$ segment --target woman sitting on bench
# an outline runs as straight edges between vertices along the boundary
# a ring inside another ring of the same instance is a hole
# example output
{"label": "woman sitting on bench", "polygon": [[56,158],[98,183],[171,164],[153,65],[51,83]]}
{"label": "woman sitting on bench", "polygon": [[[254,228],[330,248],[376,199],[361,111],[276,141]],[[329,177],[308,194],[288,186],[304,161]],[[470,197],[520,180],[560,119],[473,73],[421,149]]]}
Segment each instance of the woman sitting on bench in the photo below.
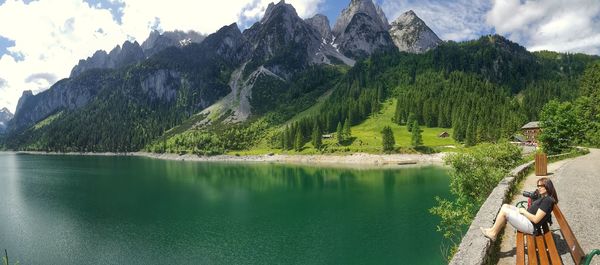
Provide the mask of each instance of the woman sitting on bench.
{"label": "woman sitting on bench", "polygon": [[554,204],[558,203],[558,198],[553,184],[551,180],[545,177],[539,179],[537,182],[537,190],[540,196],[530,204],[532,205],[528,209],[520,208],[508,204],[504,204],[498,214],[492,227],[487,229],[480,228],[484,236],[494,241],[500,231],[505,225],[507,221],[517,230],[527,234],[534,234],[535,229],[545,223],[550,221],[552,211]]}

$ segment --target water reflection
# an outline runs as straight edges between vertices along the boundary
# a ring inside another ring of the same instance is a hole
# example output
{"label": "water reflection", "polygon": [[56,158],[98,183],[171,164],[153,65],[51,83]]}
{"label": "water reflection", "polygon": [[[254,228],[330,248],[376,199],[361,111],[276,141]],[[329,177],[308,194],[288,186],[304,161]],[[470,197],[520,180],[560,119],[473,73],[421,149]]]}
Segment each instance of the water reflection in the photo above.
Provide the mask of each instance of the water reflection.
{"label": "water reflection", "polygon": [[[433,196],[448,196],[448,182],[443,169],[432,167],[398,169],[377,169],[365,170],[309,167],[296,165],[260,164],[209,163],[166,161],[132,157],[14,156],[9,158],[0,156],[0,167],[8,167],[0,175],[0,181],[9,185],[0,185],[0,246],[14,249],[22,264],[48,263],[53,264],[162,264],[166,263],[187,264],[286,264],[290,263],[313,264],[395,264],[399,259],[409,264],[439,264],[443,259],[437,254],[440,237],[435,231],[436,220],[426,211],[434,204]],[[8,209],[23,209],[19,215],[6,215]],[[424,251],[416,250],[407,244],[418,244]]]}

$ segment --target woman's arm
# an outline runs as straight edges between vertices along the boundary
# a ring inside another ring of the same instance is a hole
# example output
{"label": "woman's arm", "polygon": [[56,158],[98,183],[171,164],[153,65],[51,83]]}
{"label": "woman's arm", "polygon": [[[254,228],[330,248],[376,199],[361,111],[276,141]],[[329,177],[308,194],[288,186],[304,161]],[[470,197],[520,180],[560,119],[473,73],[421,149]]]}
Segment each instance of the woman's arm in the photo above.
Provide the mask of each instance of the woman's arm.
{"label": "woman's arm", "polygon": [[525,209],[523,208],[519,208],[519,212],[532,222],[535,224],[539,223],[545,216],[546,214],[547,213],[540,209],[537,210],[537,211],[535,215],[534,215],[530,213]]}

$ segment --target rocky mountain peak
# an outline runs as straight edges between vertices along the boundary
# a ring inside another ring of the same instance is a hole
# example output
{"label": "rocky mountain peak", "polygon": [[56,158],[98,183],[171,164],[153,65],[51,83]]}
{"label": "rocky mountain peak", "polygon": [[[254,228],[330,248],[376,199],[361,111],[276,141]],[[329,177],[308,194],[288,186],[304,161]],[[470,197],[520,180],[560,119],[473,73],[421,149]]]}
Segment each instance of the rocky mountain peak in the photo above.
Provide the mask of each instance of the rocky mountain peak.
{"label": "rocky mountain peak", "polygon": [[0,110],[0,122],[5,122],[11,119],[14,115],[5,107]]}
{"label": "rocky mountain peak", "polygon": [[404,51],[414,53],[422,53],[437,46],[442,43],[442,40],[416,15],[414,11],[409,10],[398,17],[396,20],[391,23],[391,27],[389,31],[393,41],[400,51]]}
{"label": "rocky mountain peak", "polygon": [[0,110],[0,133],[3,133],[6,129],[7,125],[6,125],[8,121],[10,121],[13,117],[14,115],[5,107]]}
{"label": "rocky mountain peak", "polygon": [[333,36],[331,31],[330,24],[328,19],[325,15],[319,14],[317,14],[311,18],[306,19],[305,21],[310,25],[318,32],[319,32],[321,36],[325,43],[331,43],[333,39]]}
{"label": "rocky mountain peak", "polygon": [[347,8],[344,9],[336,22],[332,31],[334,38],[334,46],[343,54],[351,58],[358,59],[367,57],[377,51],[386,50],[394,48],[394,44],[388,32],[389,25],[384,13],[381,8],[377,6],[370,0],[352,0]]}
{"label": "rocky mountain peak", "polygon": [[23,90],[22,96],[19,98],[15,112],[15,114],[18,114],[20,110],[24,104],[27,99],[33,96],[33,94],[31,90],[25,90],[24,92]]}
{"label": "rocky mountain peak", "polygon": [[163,50],[168,47],[182,47],[188,45],[192,43],[200,43],[204,40],[206,36],[194,31],[183,32],[178,30],[161,32],[155,30],[150,33],[148,38],[143,42],[141,46],[144,53],[147,58]]}
{"label": "rocky mountain peak", "polygon": [[333,35],[337,38],[345,32],[346,28],[356,14],[361,13],[365,14],[373,19],[377,31],[387,31],[389,28],[389,24],[387,19],[384,13],[380,7],[375,5],[371,0],[352,0],[347,8],[344,8],[341,13],[336,22],[332,31]]}
{"label": "rocky mountain peak", "polygon": [[137,41],[131,42],[125,41],[122,46],[118,45],[107,54],[105,51],[101,50],[96,51],[92,56],[84,60],[80,60],[78,64],[74,66],[69,77],[73,78],[90,69],[98,69],[102,68],[107,69],[113,69],[122,67],[131,64],[139,62],[145,59],[144,53],[141,47]]}
{"label": "rocky mountain peak", "polygon": [[275,4],[271,2],[268,6],[263,17],[260,22],[262,24],[266,23],[279,15],[289,16],[294,17],[298,17],[297,13],[294,7],[290,4],[286,4],[284,0],[281,0],[281,1],[276,4]]}
{"label": "rocky mountain peak", "polygon": [[145,59],[144,53],[141,47],[137,41],[132,42],[128,41],[123,43],[120,52],[116,54],[112,57],[113,63],[112,68],[117,68],[134,63],[136,63]]}
{"label": "rocky mountain peak", "polygon": [[249,55],[250,46],[246,38],[242,34],[236,23],[234,23],[227,26],[224,26],[216,32],[208,36],[200,45],[208,50],[215,51],[217,54],[231,62],[236,63],[244,60]]}

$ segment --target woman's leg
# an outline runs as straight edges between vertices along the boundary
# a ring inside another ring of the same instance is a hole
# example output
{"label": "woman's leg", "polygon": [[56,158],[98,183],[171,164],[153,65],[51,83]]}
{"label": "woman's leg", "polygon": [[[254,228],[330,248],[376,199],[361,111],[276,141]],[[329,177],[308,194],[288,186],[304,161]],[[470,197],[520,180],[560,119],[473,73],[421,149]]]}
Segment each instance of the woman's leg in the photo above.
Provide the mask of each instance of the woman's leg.
{"label": "woman's leg", "polygon": [[500,210],[495,220],[494,224],[491,228],[487,229],[482,229],[482,232],[488,237],[493,240],[495,239],[497,235],[500,231],[506,224],[507,219],[506,216],[511,213],[509,212],[511,211],[515,211],[512,205],[504,204]]}

